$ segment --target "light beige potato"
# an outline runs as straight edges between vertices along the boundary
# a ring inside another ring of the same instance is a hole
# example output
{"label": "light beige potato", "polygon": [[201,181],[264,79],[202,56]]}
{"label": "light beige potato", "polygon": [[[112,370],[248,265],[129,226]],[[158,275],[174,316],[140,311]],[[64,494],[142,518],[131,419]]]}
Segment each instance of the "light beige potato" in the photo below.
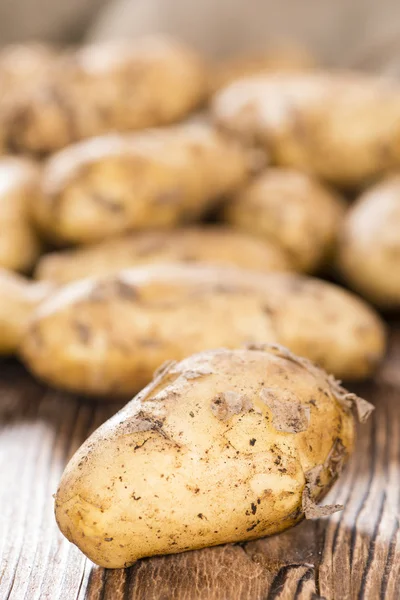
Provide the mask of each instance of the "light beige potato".
{"label": "light beige potato", "polygon": [[145,264],[172,262],[197,263],[204,263],[222,265],[233,265],[263,271],[290,271],[294,268],[285,253],[274,243],[257,239],[244,233],[222,226],[206,226],[204,227],[191,227],[168,231],[152,231],[128,235],[82,248],[55,252],[42,256],[37,265],[35,275],[37,279],[48,280],[61,284],[88,277],[101,276],[117,272],[123,269]]}
{"label": "light beige potato", "polygon": [[297,270],[307,272],[314,272],[330,257],[334,248],[337,234],[344,215],[345,205],[342,199],[333,191],[319,183],[315,178],[299,171],[285,168],[271,168],[261,174],[227,203],[224,213],[225,220],[230,224],[248,233],[256,235],[279,246],[285,251]]}
{"label": "light beige potato", "polygon": [[49,296],[53,288],[51,284],[47,282],[32,282],[16,274],[0,268],[0,356],[15,354],[17,351],[28,321],[31,317],[32,313],[39,303]]}
{"label": "light beige potato", "polygon": [[5,46],[0,51],[0,83],[2,91],[1,98],[1,103],[4,99],[4,96],[20,92],[25,92],[33,86],[38,86],[46,84],[49,79],[54,76],[59,54],[56,49],[44,44],[34,43],[21,43]]}
{"label": "light beige potato", "polygon": [[254,142],[268,152],[273,163],[308,171],[339,186],[357,186],[400,164],[400,87],[396,82],[350,73],[318,73],[313,74],[277,75],[251,78],[234,83],[216,95],[212,108],[216,122],[225,129],[248,141]]}
{"label": "light beige potato", "polygon": [[245,54],[234,56],[225,60],[215,64],[212,69],[210,86],[212,91],[216,91],[239,79],[257,75],[268,75],[272,73],[293,73],[307,71],[316,67],[316,61],[308,49],[303,46],[292,44],[282,44],[277,46],[266,48],[263,52]]}
{"label": "light beige potato", "polygon": [[48,83],[16,98],[4,113],[2,119],[6,145],[18,151],[44,154],[55,151],[75,141],[113,131],[128,131],[166,124],[181,120],[201,102],[208,88],[203,63],[191,49],[175,41],[158,36],[129,42],[110,42],[83,47],[61,59],[56,74]]}
{"label": "light beige potato", "polygon": [[222,195],[231,193],[246,181],[251,165],[251,156],[232,141],[203,123],[194,122],[188,124],[127,135],[110,135],[92,139],[67,148],[53,156],[45,167],[42,180],[43,198],[36,205],[36,220],[43,232],[55,241],[73,243],[90,243],[131,230],[158,228],[171,228],[183,222],[196,220],[215,204]]}
{"label": "light beige potato", "polygon": [[385,347],[384,327],[376,313],[360,300],[347,291],[326,282],[293,274],[266,274],[234,268],[176,264],[144,266],[96,279],[82,280],[68,285],[41,304],[32,316],[21,347],[21,357],[33,374],[53,385],[81,393],[110,397],[131,395],[149,382],[155,369],[166,360],[183,358],[191,353],[219,346],[234,348],[247,343],[279,342],[301,355],[313,360],[340,378],[359,379],[370,375],[382,358]]}
{"label": "light beige potato", "polygon": [[376,185],[364,192],[348,213],[343,227],[338,250],[338,258],[339,268],[348,285],[372,302],[383,309],[400,309],[400,175],[394,175]]}
{"label": "light beige potato", "polygon": [[317,506],[337,478],[353,449],[355,433],[352,404],[364,421],[372,409],[371,405],[347,392],[323,371],[279,346],[266,345],[257,349],[211,350],[190,357],[179,363],[170,362],[156,375],[152,383],[90,437],[71,459],[62,477],[55,501],[56,519],[63,534],[97,564],[107,568],[127,567],[142,557],[173,553],[226,543],[241,542],[280,532],[305,518],[319,518],[341,509],[340,505]]}
{"label": "light beige potato", "polygon": [[37,234],[33,225],[31,212],[34,205],[39,201],[40,189],[40,183],[39,170],[36,165],[25,159],[13,157],[0,158],[0,268],[21,271],[29,270],[35,262],[40,252],[40,246]]}

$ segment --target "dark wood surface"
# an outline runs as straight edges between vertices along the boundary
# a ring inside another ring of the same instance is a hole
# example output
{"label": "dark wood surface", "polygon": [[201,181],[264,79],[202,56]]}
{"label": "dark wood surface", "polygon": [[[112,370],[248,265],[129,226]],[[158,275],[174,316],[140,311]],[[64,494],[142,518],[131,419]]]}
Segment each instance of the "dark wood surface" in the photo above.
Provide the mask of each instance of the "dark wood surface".
{"label": "dark wood surface", "polygon": [[393,324],[389,357],[375,380],[357,389],[377,407],[367,425],[360,426],[357,450],[342,478],[330,493],[329,502],[345,503],[345,510],[324,520],[304,522],[286,533],[243,545],[231,545],[140,561],[130,569],[109,571],[96,567],[60,535],[54,520],[52,495],[55,491],[66,461],[89,433],[117,409],[118,405],[99,405],[41,387],[31,379],[17,363],[5,361],[0,366],[0,600],[197,600],[326,599],[399,600],[400,591],[400,327]]}

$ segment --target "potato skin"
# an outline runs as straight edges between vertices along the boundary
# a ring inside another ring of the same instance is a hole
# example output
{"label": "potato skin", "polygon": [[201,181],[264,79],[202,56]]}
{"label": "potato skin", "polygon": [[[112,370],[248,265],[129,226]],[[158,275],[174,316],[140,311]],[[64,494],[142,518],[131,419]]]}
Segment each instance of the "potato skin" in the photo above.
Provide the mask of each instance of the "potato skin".
{"label": "potato skin", "polygon": [[356,187],[400,164],[399,130],[400,114],[400,87],[395,83],[357,74],[316,72],[312,74],[280,75],[251,78],[234,83],[216,95],[213,105],[214,118],[222,127],[244,139],[254,142],[267,150],[273,163],[311,172],[339,186]]}
{"label": "potato skin", "polygon": [[334,248],[336,238],[345,210],[344,202],[336,193],[322,185],[314,178],[304,173],[284,168],[271,168],[261,174],[227,203],[224,215],[226,222],[249,233],[257,235],[280,246],[288,255],[298,271],[315,272],[331,254]]}
{"label": "potato skin", "polygon": [[179,223],[197,219],[216,202],[219,196],[235,191],[247,178],[251,163],[250,156],[233,141],[227,139],[212,128],[202,123],[194,122],[189,124],[128,135],[111,135],[92,139],[67,148],[52,157],[45,167],[43,177],[43,201],[36,205],[36,219],[42,230],[55,241],[74,243],[91,243],[126,231],[154,228],[171,228]]}
{"label": "potato skin", "polygon": [[52,284],[45,282],[37,282],[33,283],[22,277],[12,272],[0,268],[0,356],[15,354],[18,349],[21,340],[29,320],[33,311],[39,303],[49,296],[53,288]]}
{"label": "potato skin", "polygon": [[293,274],[264,274],[236,268],[170,264],[139,267],[115,275],[72,283],[41,304],[32,317],[21,347],[21,355],[26,365],[33,373],[51,384],[82,393],[109,396],[129,396],[148,383],[154,370],[166,360],[182,358],[192,353],[219,346],[233,348],[249,343],[278,342],[311,359],[342,379],[359,379],[370,375],[382,358],[385,347],[384,327],[378,316],[368,306],[348,292],[328,283]]}
{"label": "potato skin", "polygon": [[59,60],[57,71],[47,83],[15,99],[3,116],[3,126],[6,131],[6,145],[16,151],[44,154],[55,151],[75,141],[113,131],[127,131],[168,124],[182,119],[202,101],[207,89],[207,84],[203,63],[192,50],[173,40],[159,36],[146,38],[132,42],[110,42],[83,47]]}
{"label": "potato skin", "polygon": [[388,178],[364,192],[347,214],[340,239],[338,254],[339,269],[349,286],[382,309],[398,309],[400,305],[400,176],[396,175]]}
{"label": "potato skin", "polygon": [[40,188],[39,183],[39,169],[31,162],[23,158],[9,157],[0,158],[0,267],[18,271],[25,271],[31,268],[39,255],[40,247],[38,237],[33,226],[31,213],[32,207],[39,199]]}
{"label": "potato skin", "polygon": [[191,227],[168,231],[152,231],[135,234],[130,234],[83,248],[56,252],[45,255],[39,260],[35,273],[36,278],[63,284],[87,277],[96,277],[111,274],[136,265],[169,262],[202,263],[222,265],[233,265],[263,271],[288,271],[293,270],[291,263],[283,251],[278,246],[223,226]]}
{"label": "potato skin", "polygon": [[[279,532],[297,523],[308,512],[307,504],[321,499],[337,477],[353,448],[354,440],[354,420],[346,401],[346,392],[338,387],[324,372],[280,347],[266,345],[263,350],[211,350],[168,365],[155,380],[123,409],[98,429],[81,447],[68,464],[56,495],[55,512],[58,524],[63,534],[97,564],[109,568],[127,567],[141,557],[180,552],[224,543],[245,541]],[[315,516],[325,511],[317,508]]]}

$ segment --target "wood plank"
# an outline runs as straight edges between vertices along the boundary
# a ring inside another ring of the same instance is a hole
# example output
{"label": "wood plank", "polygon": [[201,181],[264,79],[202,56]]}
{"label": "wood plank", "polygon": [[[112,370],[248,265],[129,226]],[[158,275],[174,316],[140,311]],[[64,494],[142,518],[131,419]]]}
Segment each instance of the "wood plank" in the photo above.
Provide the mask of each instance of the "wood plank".
{"label": "wood plank", "polygon": [[118,409],[118,404],[98,404],[44,388],[38,384],[15,361],[3,361],[0,366],[0,599],[23,600],[222,600],[301,599],[352,600],[357,598],[397,600],[400,596],[400,375],[400,326],[396,322],[392,327],[390,355],[376,380],[358,390],[377,407],[369,423],[360,427],[357,449],[341,481],[331,492],[329,502],[345,503],[345,510],[326,519],[305,522],[285,533],[242,545],[229,545],[176,555],[146,559],[125,570],[108,571],[95,566],[61,536],[54,521],[52,498],[67,460],[89,433]]}

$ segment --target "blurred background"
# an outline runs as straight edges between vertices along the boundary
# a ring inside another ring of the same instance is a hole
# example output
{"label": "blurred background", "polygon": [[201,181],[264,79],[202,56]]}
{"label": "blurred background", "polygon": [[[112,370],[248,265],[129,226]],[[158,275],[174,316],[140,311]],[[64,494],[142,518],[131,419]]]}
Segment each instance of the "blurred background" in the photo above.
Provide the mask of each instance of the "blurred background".
{"label": "blurred background", "polygon": [[199,2],[184,0],[71,0],[64,2],[53,0],[0,0],[0,44],[36,39],[57,43],[137,37],[145,33],[161,32],[173,34],[190,43],[206,54],[219,57],[242,51],[256,51],[265,46],[290,39],[305,45],[326,64],[369,69],[397,75],[400,71],[400,4],[395,0],[268,0],[203,0]]}

